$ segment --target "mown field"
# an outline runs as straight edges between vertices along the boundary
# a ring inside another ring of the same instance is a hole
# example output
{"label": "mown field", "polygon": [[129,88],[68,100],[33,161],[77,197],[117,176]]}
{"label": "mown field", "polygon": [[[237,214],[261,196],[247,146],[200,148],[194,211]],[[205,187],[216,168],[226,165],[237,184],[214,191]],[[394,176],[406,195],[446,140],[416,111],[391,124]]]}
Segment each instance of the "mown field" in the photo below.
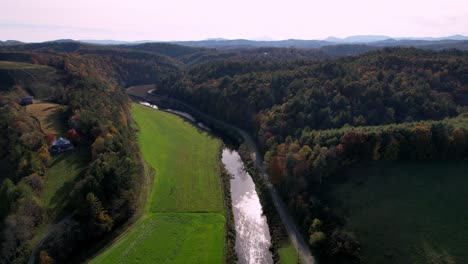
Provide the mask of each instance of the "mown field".
{"label": "mown field", "polygon": [[60,135],[65,134],[66,130],[64,125],[65,121],[64,110],[61,105],[56,104],[52,103],[39,102],[27,106],[26,108],[28,112],[37,119],[40,123],[42,131],[45,133],[56,135]]}
{"label": "mown field", "polygon": [[144,156],[147,161],[156,171],[156,176],[154,182],[150,208],[150,212],[216,212],[223,213],[223,195],[219,164],[219,157],[220,141],[197,129],[179,117],[174,115],[142,106],[136,105],[133,112],[134,117],[140,128],[139,142]]}
{"label": "mown field", "polygon": [[278,250],[278,251],[280,258],[280,263],[283,264],[295,264],[302,263],[301,259],[300,259],[296,250],[293,245],[290,241],[287,241],[287,243],[282,244]]}
{"label": "mown field", "polygon": [[206,213],[202,214],[184,213],[164,213],[162,214],[152,214],[139,223],[122,239],[112,246],[111,250],[106,251],[101,255],[95,259],[94,263],[223,263],[224,231],[224,217],[219,214]]}
{"label": "mown field", "polygon": [[224,238],[225,234],[224,200],[219,165],[219,153],[221,142],[174,115],[155,110],[147,107],[135,104],[132,111],[134,118],[140,129],[139,142],[144,158],[156,171],[147,214],[115,243],[95,258],[91,263],[223,263],[225,252]]}
{"label": "mown field", "polygon": [[20,85],[23,88],[32,93],[37,97],[41,97],[45,98],[51,95],[55,89],[61,88],[61,84],[60,80],[62,77],[55,68],[42,65],[27,63],[7,61],[0,61],[0,90],[7,89],[16,84]]}
{"label": "mown field", "polygon": [[362,255],[364,263],[389,263],[436,264],[468,263],[468,212],[467,208],[468,200],[466,193],[468,186],[468,161],[434,161],[436,162],[376,163],[362,165],[347,172],[346,176],[349,180],[345,183],[336,185],[334,192],[347,219],[348,228],[354,231],[358,239],[362,244]]}
{"label": "mown field", "polygon": [[0,70],[29,70],[46,69],[50,67],[35,64],[27,63],[12,61],[0,61]]}
{"label": "mown field", "polygon": [[43,190],[41,194],[41,200],[46,208],[53,208],[60,205],[62,201],[66,199],[67,196],[72,189],[77,178],[84,170],[87,166],[90,159],[89,154],[89,149],[83,148],[78,148],[71,151],[65,152],[58,155],[53,158],[52,165],[47,172],[45,179]]}

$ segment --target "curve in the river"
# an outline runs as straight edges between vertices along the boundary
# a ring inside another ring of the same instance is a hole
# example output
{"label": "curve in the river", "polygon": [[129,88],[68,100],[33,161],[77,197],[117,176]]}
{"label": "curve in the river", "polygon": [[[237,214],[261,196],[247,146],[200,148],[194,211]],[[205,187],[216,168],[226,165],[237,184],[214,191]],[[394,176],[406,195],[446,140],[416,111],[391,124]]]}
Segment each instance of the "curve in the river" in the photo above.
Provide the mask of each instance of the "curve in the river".
{"label": "curve in the river", "polygon": [[[164,98],[164,100],[171,100],[173,101],[194,113],[208,120],[213,120],[238,133],[243,138],[244,142],[255,156],[255,166],[261,173],[267,183],[268,189],[271,195],[276,209],[285,227],[289,237],[300,256],[304,264],[314,264],[315,260],[306,242],[303,238],[291,216],[288,212],[286,206],[272,184],[269,182],[269,178],[263,166],[263,160],[261,155],[254,140],[248,133],[241,129],[225,122],[214,118],[201,112],[194,108],[176,99],[172,99]],[[161,100],[161,97],[148,92],[155,87],[148,88],[147,90],[138,89],[138,86],[127,88],[127,93],[133,96],[149,102],[157,102]]]}

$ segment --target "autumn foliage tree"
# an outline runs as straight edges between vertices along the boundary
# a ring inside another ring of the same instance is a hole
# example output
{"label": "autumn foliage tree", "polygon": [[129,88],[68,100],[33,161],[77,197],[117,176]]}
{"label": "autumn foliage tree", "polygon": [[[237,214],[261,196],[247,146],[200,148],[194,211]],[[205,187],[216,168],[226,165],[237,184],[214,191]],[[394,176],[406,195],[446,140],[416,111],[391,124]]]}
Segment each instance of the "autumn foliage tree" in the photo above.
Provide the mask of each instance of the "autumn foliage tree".
{"label": "autumn foliage tree", "polygon": [[74,143],[78,143],[80,139],[80,137],[78,133],[75,129],[69,129],[66,134],[66,136],[70,141]]}

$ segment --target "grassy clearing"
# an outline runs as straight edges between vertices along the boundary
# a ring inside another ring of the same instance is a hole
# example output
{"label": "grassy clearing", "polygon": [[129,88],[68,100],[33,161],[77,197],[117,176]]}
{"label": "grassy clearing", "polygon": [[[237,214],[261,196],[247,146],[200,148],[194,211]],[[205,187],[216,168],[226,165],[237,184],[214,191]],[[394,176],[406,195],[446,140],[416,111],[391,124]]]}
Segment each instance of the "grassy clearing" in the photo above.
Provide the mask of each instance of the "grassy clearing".
{"label": "grassy clearing", "polygon": [[35,246],[43,238],[47,231],[47,226],[55,221],[57,216],[59,216],[62,212],[63,207],[68,198],[68,196],[80,174],[85,170],[88,165],[90,160],[89,149],[80,147],[68,152],[65,152],[54,157],[51,166],[48,170],[45,179],[42,191],[39,196],[39,201],[47,211],[44,219],[30,243]]}
{"label": "grassy clearing", "polygon": [[141,129],[139,143],[144,156],[147,161],[156,171],[150,208],[150,212],[224,212],[222,183],[220,177],[219,156],[220,141],[197,129],[179,117],[174,115],[135,104],[133,115]]}
{"label": "grassy clearing", "polygon": [[87,166],[90,158],[89,155],[89,149],[83,148],[77,148],[77,149],[67,152],[62,153],[55,157],[50,168],[47,173],[42,194],[41,195],[41,199],[46,208],[53,208],[60,204],[67,196],[73,187],[75,181],[80,174]]}
{"label": "grassy clearing", "polygon": [[298,257],[298,254],[293,245],[289,242],[288,243],[282,244],[278,250],[278,251],[280,258],[280,263],[283,264],[295,264],[302,263]]}
{"label": "grassy clearing", "polygon": [[62,87],[61,76],[56,69],[48,66],[26,63],[7,61],[0,61],[0,90],[7,89],[16,84],[19,85],[33,94],[37,97],[43,97],[45,98],[51,95],[56,89],[60,89]]}
{"label": "grassy clearing", "polygon": [[65,134],[66,130],[64,123],[65,122],[64,111],[63,107],[60,105],[52,103],[44,103],[40,102],[40,103],[31,104],[26,107],[27,111],[39,121],[42,129],[44,133],[47,133],[55,135],[60,135]]}
{"label": "grassy clearing", "polygon": [[93,262],[100,263],[223,263],[224,233],[224,217],[219,214],[204,213],[204,214],[183,213],[169,214],[166,213],[162,214],[154,214],[150,216],[137,225],[125,238],[117,242],[112,248],[96,258]]}
{"label": "grassy clearing", "polygon": [[468,186],[468,161],[437,161],[433,162],[386,163],[384,162],[367,164],[350,170],[347,174],[348,181],[335,187],[334,195],[339,199],[345,214],[349,216],[347,221],[350,230],[354,230],[362,245],[362,254],[364,263],[430,263],[468,263],[468,252],[466,248],[468,244],[468,212],[467,208],[468,200],[466,193]]}
{"label": "grassy clearing", "polygon": [[50,68],[47,66],[39,65],[35,64],[18,62],[12,61],[0,61],[0,70],[30,70],[45,69]]}
{"label": "grassy clearing", "polygon": [[139,105],[134,105],[132,113],[140,129],[139,142],[144,158],[155,170],[155,175],[146,215],[115,243],[90,262],[93,263],[223,263],[225,256],[225,223],[222,185],[219,166],[219,150],[221,142],[202,132],[180,118],[176,116]]}

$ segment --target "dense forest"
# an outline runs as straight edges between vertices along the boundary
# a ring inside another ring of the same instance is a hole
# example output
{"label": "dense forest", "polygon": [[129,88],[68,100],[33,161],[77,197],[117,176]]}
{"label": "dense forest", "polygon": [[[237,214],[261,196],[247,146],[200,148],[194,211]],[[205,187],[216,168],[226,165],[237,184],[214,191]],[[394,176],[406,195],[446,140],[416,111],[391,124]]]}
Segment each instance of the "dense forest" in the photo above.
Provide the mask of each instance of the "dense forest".
{"label": "dense forest", "polygon": [[166,79],[159,83],[154,93],[177,98],[209,114],[245,128],[256,136],[265,154],[265,165],[269,170],[270,179],[276,186],[306,234],[310,236],[309,243],[318,255],[329,260],[359,260],[360,243],[350,231],[344,229],[343,218],[335,214],[328,201],[327,185],[338,178],[343,169],[357,162],[369,160],[410,160],[455,159],[467,156],[468,132],[464,113],[468,104],[468,53],[454,50],[437,52],[412,49],[393,48],[374,51],[358,56],[340,58],[335,60],[253,61],[240,58],[210,62],[194,66],[186,72]]}
{"label": "dense forest", "polygon": [[108,233],[124,223],[134,214],[138,204],[140,186],[143,174],[135,133],[129,111],[130,101],[122,88],[111,78],[99,74],[105,69],[106,61],[101,59],[98,64],[86,56],[56,53],[52,54],[40,53],[3,53],[6,58],[20,57],[35,63],[54,67],[61,75],[61,85],[53,84],[56,88],[45,99],[65,106],[67,136],[77,146],[88,150],[91,160],[86,169],[74,185],[59,212],[54,212],[53,226],[38,246],[35,240],[42,223],[48,214],[39,201],[44,181],[52,159],[48,147],[54,139],[53,135],[43,133],[37,123],[23,107],[19,105],[19,98],[27,93],[28,87],[14,86],[1,92],[1,151],[2,168],[0,197],[1,205],[1,263],[26,263],[35,246],[38,262],[44,263],[64,263],[75,259]]}
{"label": "dense forest", "polygon": [[[340,178],[342,170],[356,163],[368,160],[409,160],[456,159],[468,156],[467,106],[468,102],[468,52],[456,50],[432,51],[409,48],[386,48],[363,53],[370,49],[357,45],[340,45],[314,50],[283,48],[255,48],[243,50],[221,50],[157,43],[127,46],[98,46],[74,42],[7,45],[0,49],[0,61],[15,61],[47,66],[56,70],[47,84],[31,87],[31,81],[18,82],[18,72],[0,71],[0,104],[0,242],[0,263],[26,263],[33,252],[40,263],[64,263],[87,256],[96,244],[112,234],[138,211],[139,192],[144,175],[132,119],[129,112],[130,100],[122,88],[130,85],[156,83],[156,94],[178,99],[208,114],[243,128],[255,136],[265,156],[265,163],[272,181],[309,239],[309,243],[315,254],[331,260],[352,259],[359,261],[360,240],[344,227],[343,219],[330,208],[327,191],[330,183]],[[37,233],[43,232],[47,211],[38,201],[52,158],[48,148],[54,138],[42,131],[35,120],[18,102],[27,93],[64,106],[67,134],[75,145],[86,150],[90,157],[89,164],[72,187],[64,205],[56,215],[48,235],[38,243]],[[348,54],[361,54],[355,56],[335,57]]]}

